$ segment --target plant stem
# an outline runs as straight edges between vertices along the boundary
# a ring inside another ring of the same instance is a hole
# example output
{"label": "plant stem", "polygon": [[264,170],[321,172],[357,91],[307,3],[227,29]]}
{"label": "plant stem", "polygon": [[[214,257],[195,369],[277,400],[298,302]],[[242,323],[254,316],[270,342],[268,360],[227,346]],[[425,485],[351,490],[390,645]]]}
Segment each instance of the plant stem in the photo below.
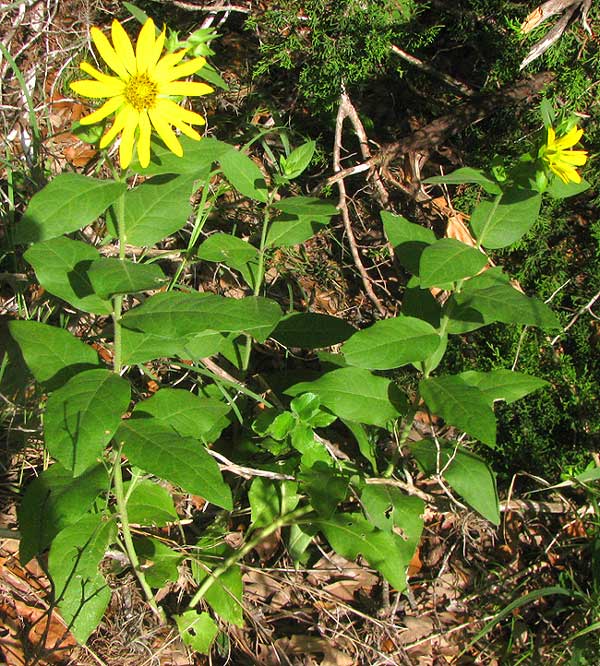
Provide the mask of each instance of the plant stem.
{"label": "plant stem", "polygon": [[269,525],[260,530],[238,550],[229,557],[206,578],[199,587],[194,596],[188,605],[188,609],[193,609],[204,597],[206,593],[219,578],[235,565],[262,541],[267,537],[278,529],[287,525],[294,524],[301,518],[312,512],[313,508],[310,506],[305,506],[279,517],[279,518]]}

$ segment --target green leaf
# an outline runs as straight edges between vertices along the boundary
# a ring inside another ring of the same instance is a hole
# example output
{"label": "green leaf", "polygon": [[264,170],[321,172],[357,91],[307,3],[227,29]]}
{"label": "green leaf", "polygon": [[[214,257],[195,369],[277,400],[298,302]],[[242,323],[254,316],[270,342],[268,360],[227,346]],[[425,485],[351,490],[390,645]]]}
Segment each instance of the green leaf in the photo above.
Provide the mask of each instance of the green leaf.
{"label": "green leaf", "polygon": [[376,455],[376,447],[374,442],[369,436],[365,428],[359,423],[348,420],[342,419],[343,422],[353,435],[358,445],[361,454],[370,464],[374,473],[377,474],[378,470]]}
{"label": "green leaf", "polygon": [[185,225],[192,211],[190,203],[193,178],[188,175],[179,176],[161,175],[152,178],[126,193],[125,198],[125,213],[124,224],[127,243],[139,246],[151,246],[180,229]]}
{"label": "green leaf", "polygon": [[227,298],[214,294],[191,292],[169,292],[154,295],[147,299],[144,304],[127,312],[121,321],[125,327],[168,338],[176,339],[199,333],[208,329],[221,332],[248,333],[261,342],[265,340],[281,318],[281,310],[274,301],[260,297],[250,297],[239,299]]}
{"label": "green leaf", "polygon": [[398,488],[387,485],[366,485],[361,494],[361,502],[367,518],[375,527],[384,531],[391,532],[394,527],[401,530],[408,546],[414,550],[418,545],[423,528],[423,515],[425,507],[424,503],[420,498],[406,495]]}
{"label": "green leaf", "polygon": [[47,240],[83,228],[98,218],[126,189],[125,183],[97,179],[77,174],[64,173],[58,175],[40,191],[33,196],[21,220],[15,230],[15,241],[19,243],[37,242]]}
{"label": "green leaf", "polygon": [[65,467],[72,470],[74,478],[79,476],[102,456],[104,448],[108,444],[120,423],[121,417],[128,409],[130,397],[130,386],[127,381],[114,373],[104,369],[95,369],[80,373],[69,380],[64,386],[52,393],[48,400],[44,417],[44,431],[46,445],[50,454]]}
{"label": "green leaf", "polygon": [[243,195],[260,202],[266,203],[268,200],[268,189],[262,173],[258,167],[251,158],[229,145],[229,150],[223,152],[219,154],[218,159],[222,170],[225,176],[233,186],[239,192]]}
{"label": "green leaf", "polygon": [[171,426],[181,437],[190,437],[207,442],[216,440],[223,429],[229,425],[229,421],[226,417],[230,410],[229,406],[215,399],[201,397],[182,389],[163,388],[156,392],[152,397],[137,404],[133,413],[140,419],[150,415],[165,426]]}
{"label": "green leaf", "polygon": [[363,368],[376,369],[391,369],[428,358],[439,346],[440,338],[435,329],[428,323],[420,319],[401,315],[397,317],[377,322],[368,328],[357,332],[343,345],[342,350],[346,361],[349,365]]}
{"label": "green leaf", "polygon": [[310,499],[311,504],[320,515],[326,519],[331,518],[340,502],[344,501],[348,495],[350,483],[348,478],[340,474],[328,464],[318,461],[311,468],[302,470],[299,477]]}
{"label": "green leaf", "polygon": [[[499,504],[495,476],[485,461],[463,447],[445,444],[441,446],[439,458],[440,469],[443,469],[443,476],[453,489],[462,496],[467,503],[484,517],[496,525],[500,524]],[[412,452],[427,475],[436,473],[438,454],[436,443],[430,440],[425,439],[409,443]]]}
{"label": "green leaf", "polygon": [[94,501],[103,490],[108,490],[109,481],[106,469],[101,464],[91,468],[78,477],[73,479],[73,473],[57,463],[45,470],[33,481],[28,485],[18,508],[18,519],[21,538],[19,544],[19,556],[21,564],[25,565],[33,557],[42,553],[60,531],[79,520],[90,508]]}
{"label": "green leaf", "polygon": [[415,317],[425,321],[435,328],[439,328],[441,316],[441,307],[439,303],[433,296],[429,290],[420,288],[418,278],[412,277],[409,281],[402,298],[402,314],[409,317]]}
{"label": "green leaf", "polygon": [[205,137],[198,141],[181,135],[179,139],[183,149],[183,157],[177,156],[159,140],[153,138],[151,145],[151,161],[147,168],[142,168],[137,160],[133,161],[131,168],[140,174],[148,175],[181,174],[205,181],[208,177],[212,164],[218,160],[220,154],[230,150],[230,146],[211,137]]}
{"label": "green leaf", "polygon": [[218,633],[218,627],[207,612],[198,613],[194,610],[189,610],[182,614],[173,616],[177,624],[178,629],[183,642],[194,650],[202,654],[209,654],[212,644]]}
{"label": "green leaf", "polygon": [[465,289],[461,292],[452,296],[446,304],[446,310],[451,320],[448,326],[448,333],[462,333],[496,321],[509,324],[520,324],[536,326],[544,330],[560,329],[559,321],[548,305],[535,298],[527,296],[510,285],[505,284],[498,285],[480,289]]}
{"label": "green leaf", "polygon": [[294,179],[303,173],[310,163],[315,150],[316,141],[308,141],[303,144],[291,152],[287,158],[281,157],[281,163],[283,174],[287,179]]}
{"label": "green leaf", "polygon": [[419,381],[419,391],[432,412],[442,417],[448,424],[458,427],[468,434],[493,447],[496,441],[496,418],[486,399],[477,388],[470,386],[459,376],[439,376]]}
{"label": "green leaf", "polygon": [[173,339],[123,328],[122,333],[122,363],[127,365],[138,364],[161,358],[179,357],[183,359],[191,359],[195,360],[211,356],[219,352],[226,341],[223,335],[217,331],[206,330],[194,335]]}
{"label": "green leaf", "polygon": [[334,514],[331,518],[315,521],[335,551],[344,557],[351,560],[356,559],[360,553],[371,566],[380,572],[384,577],[396,590],[401,591],[406,588],[406,570],[414,552],[414,547],[397,534],[376,529],[369,521],[359,514]]}
{"label": "green leaf", "polygon": [[125,444],[124,453],[133,464],[148,472],[173,483],[190,493],[201,496],[208,501],[228,510],[233,508],[231,492],[223,478],[216,462],[200,442],[193,438],[180,436],[175,430],[162,424],[157,418],[131,418],[122,422],[114,438]]}
{"label": "green leaf", "polygon": [[35,270],[39,283],[50,293],[64,300],[80,310],[96,314],[108,314],[112,312],[111,302],[101,298],[94,293],[87,274],[88,269],[92,262],[98,259],[100,255],[96,249],[85,243],[69,239],[65,237],[60,237],[38,243],[30,247],[24,256],[27,261]]}
{"label": "green leaf", "polygon": [[297,423],[291,433],[291,443],[294,448],[301,453],[301,465],[309,469],[319,462],[328,465],[332,463],[332,457],[322,442],[316,439],[314,431],[310,426],[303,423]]}
{"label": "green leaf", "polygon": [[[243,587],[242,574],[239,565],[233,565],[214,581],[212,585],[205,593],[204,599],[218,616],[224,620],[240,627],[244,626],[242,601],[243,597]],[[209,571],[215,568],[215,562],[220,562],[232,552],[224,543],[210,546],[202,544],[202,539],[198,545],[202,547],[199,558],[202,564],[192,559],[192,574],[196,582],[200,585],[210,575]]]}
{"label": "green leaf", "polygon": [[251,522],[253,529],[269,525],[279,517],[280,513],[280,499],[276,484],[272,480],[261,477],[255,477],[252,482],[248,492],[248,496],[251,512]]}
{"label": "green leaf", "polygon": [[351,367],[332,370],[314,381],[297,383],[284,392],[288,395],[295,396],[305,392],[310,392],[319,396],[322,404],[329,409],[340,418],[383,427],[391,420],[398,418],[406,409],[406,398],[390,380],[372,374],[367,370]]}
{"label": "green leaf", "polygon": [[223,263],[227,266],[240,271],[246,282],[249,286],[254,287],[258,268],[259,254],[257,249],[253,247],[250,243],[229,234],[217,233],[212,235],[199,246],[197,257],[204,260]]}
{"label": "green leaf", "polygon": [[424,182],[434,184],[460,184],[473,183],[479,185],[490,194],[499,194],[501,190],[497,182],[481,170],[468,167],[462,167],[449,174],[442,176],[437,176],[426,179]]}
{"label": "green leaf", "polygon": [[441,238],[425,248],[421,255],[419,266],[420,286],[424,288],[443,286],[450,282],[455,282],[461,279],[476,275],[487,263],[488,259],[486,255],[474,248],[469,246],[454,238]]}
{"label": "green leaf", "polygon": [[177,581],[179,577],[179,566],[184,558],[181,552],[172,549],[159,540],[151,537],[134,537],[134,546],[140,560],[140,563],[143,568],[145,577],[149,585],[154,588],[163,588],[167,583]]}
{"label": "green leaf", "polygon": [[266,247],[290,247],[305,242],[316,234],[321,228],[329,223],[331,218],[325,217],[317,220],[302,216],[301,217],[288,215],[283,215],[271,223],[267,232]]}
{"label": "green leaf", "polygon": [[144,525],[163,526],[178,519],[171,495],[167,489],[149,480],[143,479],[133,483],[133,490],[129,490],[132,482],[125,483],[125,490],[127,498],[127,510],[130,523]]}
{"label": "green leaf", "polygon": [[320,313],[311,313],[293,312],[283,317],[279,322],[270,336],[282,345],[289,347],[298,347],[312,349],[327,347],[338,344],[345,341],[355,332],[354,328],[343,319]]}
{"label": "green leaf", "polygon": [[521,238],[535,223],[539,214],[541,202],[541,193],[517,188],[506,191],[494,201],[481,201],[472,212],[471,225],[480,244],[485,247],[495,249],[509,246]]}
{"label": "green leaf", "polygon": [[333,202],[327,200],[311,197],[298,196],[282,199],[274,204],[273,207],[288,215],[319,221],[324,218],[328,218],[338,214],[338,210],[336,206]]}
{"label": "green leaf", "polygon": [[61,615],[78,642],[83,644],[99,624],[110,601],[111,591],[98,568],[108,547],[115,537],[115,525],[101,514],[88,515],[62,530],[53,541],[48,558],[48,569],[54,585],[56,598]]}
{"label": "green leaf", "polygon": [[491,406],[495,400],[503,400],[509,404],[541,388],[550,385],[546,380],[506,369],[498,369],[488,372],[466,371],[459,375],[468,385],[476,387],[488,401]]}
{"label": "green leaf", "polygon": [[551,179],[546,190],[547,194],[556,199],[562,199],[577,195],[585,191],[591,187],[589,182],[584,179],[582,179],[580,183],[575,183],[571,181],[568,183],[564,183],[560,178],[555,176],[555,177]]}
{"label": "green leaf", "polygon": [[143,264],[121,259],[101,257],[91,263],[88,269],[88,277],[94,291],[99,296],[104,299],[108,298],[116,294],[128,294],[157,289],[168,280],[158,264]]}
{"label": "green leaf", "polygon": [[8,325],[11,336],[15,339],[20,348],[26,363],[37,381],[45,385],[47,391],[52,391],[60,387],[75,375],[86,370],[100,367],[98,356],[95,350],[75,337],[68,330],[31,320],[29,321],[10,321]]}
{"label": "green leaf", "polygon": [[385,232],[389,241],[394,248],[394,253],[399,263],[407,270],[414,275],[418,275],[420,257],[425,248],[436,241],[435,234],[430,230],[420,225],[409,222],[406,218],[382,211],[381,216]]}

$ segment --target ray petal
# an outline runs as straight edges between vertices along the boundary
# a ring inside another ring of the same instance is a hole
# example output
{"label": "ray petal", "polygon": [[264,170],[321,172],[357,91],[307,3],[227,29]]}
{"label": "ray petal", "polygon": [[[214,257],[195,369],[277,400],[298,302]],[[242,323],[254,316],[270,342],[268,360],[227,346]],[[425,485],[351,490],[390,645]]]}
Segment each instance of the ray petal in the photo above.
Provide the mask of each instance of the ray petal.
{"label": "ray petal", "polygon": [[166,80],[173,81],[176,79],[183,78],[195,73],[205,65],[206,61],[205,57],[197,57],[182,64],[171,68],[166,74]]}
{"label": "ray petal", "polygon": [[80,123],[83,125],[93,124],[101,121],[119,109],[120,106],[125,103],[125,99],[120,95],[112,97],[108,100],[99,108],[90,114],[80,119]]}
{"label": "ray petal", "polygon": [[166,76],[170,70],[178,64],[183,58],[188,49],[183,49],[172,53],[168,53],[159,60],[154,70],[153,74],[155,79],[166,82],[173,79],[167,79]]}
{"label": "ray petal", "polygon": [[124,91],[123,82],[118,79],[114,78],[113,81],[102,82],[95,80],[80,80],[71,82],[70,86],[73,91],[82,96],[90,98],[105,98],[119,95]]}
{"label": "ray petal", "polygon": [[122,169],[126,169],[129,165],[132,159],[135,136],[135,131],[139,122],[139,112],[132,107],[126,107],[125,111],[126,115],[119,149],[119,160]]}
{"label": "ray petal", "polygon": [[105,133],[101,138],[99,146],[102,149],[111,144],[119,133],[123,130],[128,115],[126,106],[117,114],[112,126]]}
{"label": "ray petal", "polygon": [[560,162],[566,163],[570,165],[579,166],[583,166],[587,161],[588,157],[586,151],[564,151],[560,157]]}
{"label": "ray petal", "polygon": [[202,82],[178,81],[173,81],[160,86],[160,93],[171,96],[199,96],[208,94],[214,92],[214,89],[210,86]]}
{"label": "ray petal", "polygon": [[206,123],[205,119],[199,114],[181,107],[171,100],[167,99],[159,99],[156,105],[162,115],[170,121],[177,120],[190,124],[205,125]]}
{"label": "ray petal", "polygon": [[117,77],[110,75],[104,73],[97,69],[89,63],[84,61],[79,66],[82,71],[93,77],[97,80],[103,82],[109,82],[120,83],[124,87],[124,82]]}
{"label": "ray petal", "polygon": [[126,68],[129,74],[133,75],[136,71],[136,60],[135,55],[131,41],[128,35],[122,26],[117,20],[113,20],[111,31],[112,39],[115,51],[120,60]]}
{"label": "ray petal", "polygon": [[150,161],[150,148],[151,126],[147,111],[143,110],[139,115],[139,133],[137,145],[137,151],[140,164],[143,168],[147,167]]}
{"label": "ray petal", "polygon": [[184,134],[190,138],[197,141],[202,139],[202,136],[194,129],[185,123],[184,122],[171,120],[174,126],[178,129]]}
{"label": "ray petal", "polygon": [[152,60],[155,43],[155,26],[153,21],[150,17],[145,23],[139,34],[136,45],[136,63],[138,72],[147,72],[150,67],[154,65]]}
{"label": "ray petal", "polygon": [[166,32],[166,28],[165,26],[155,41],[151,56],[148,63],[148,67],[149,71],[153,71],[157,64],[162,53],[165,40]]}
{"label": "ray petal", "polygon": [[556,142],[556,148],[561,149],[565,149],[570,148],[579,142],[583,134],[583,129],[580,129],[575,126],[565,135],[559,138]]}
{"label": "ray petal", "polygon": [[150,119],[160,138],[173,153],[181,157],[183,154],[183,150],[180,143],[165,117],[162,114],[159,109],[155,108],[148,111]]}
{"label": "ray petal", "polygon": [[124,64],[120,59],[107,38],[98,28],[92,26],[90,33],[96,47],[100,55],[106,63],[118,76],[124,80],[128,79],[129,75]]}

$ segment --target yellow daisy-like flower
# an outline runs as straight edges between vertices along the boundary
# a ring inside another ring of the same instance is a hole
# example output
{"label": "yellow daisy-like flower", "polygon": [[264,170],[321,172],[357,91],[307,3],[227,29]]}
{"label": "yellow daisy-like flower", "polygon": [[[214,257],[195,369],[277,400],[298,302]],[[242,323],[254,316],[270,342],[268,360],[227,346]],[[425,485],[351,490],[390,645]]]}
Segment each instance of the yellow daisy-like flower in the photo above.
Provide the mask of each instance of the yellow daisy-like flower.
{"label": "yellow daisy-like flower", "polygon": [[569,182],[580,183],[582,179],[575,167],[583,166],[586,162],[588,157],[587,151],[583,150],[572,150],[572,147],[576,145],[580,140],[583,134],[583,130],[575,126],[566,134],[557,139],[554,129],[549,126],[546,145],[542,146],[539,155],[545,165],[553,172],[567,185]]}
{"label": "yellow daisy-like flower", "polygon": [[85,61],[79,67],[94,79],[80,80],[71,83],[71,88],[79,95],[91,98],[107,98],[103,105],[80,121],[83,125],[95,124],[115,113],[113,125],[105,132],[100,141],[100,148],[104,148],[111,144],[120,133],[119,160],[123,170],[131,163],[135,141],[137,137],[137,153],[141,167],[146,167],[150,160],[150,138],[153,127],[167,147],[178,156],[183,156],[183,149],[172,127],[194,140],[202,138],[190,125],[205,125],[205,119],[199,114],[183,108],[169,97],[174,96],[197,96],[214,92],[206,83],[177,80],[197,72],[205,63],[205,58],[197,57],[179,65],[188,49],[165,54],[161,59],[165,38],[165,29],[157,38],[154,22],[149,18],[141,29],[134,51],[129,37],[119,22],[114,20],[112,24],[112,45],[106,36],[96,27],[91,28],[91,36],[99,54],[116,76],[104,74]]}

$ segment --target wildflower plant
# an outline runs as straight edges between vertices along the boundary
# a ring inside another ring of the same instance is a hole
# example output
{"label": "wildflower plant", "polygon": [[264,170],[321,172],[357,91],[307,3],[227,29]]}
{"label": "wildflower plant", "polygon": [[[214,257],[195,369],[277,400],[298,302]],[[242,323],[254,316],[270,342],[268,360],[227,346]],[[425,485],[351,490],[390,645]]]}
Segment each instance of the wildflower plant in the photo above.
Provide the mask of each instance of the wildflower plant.
{"label": "wildflower plant", "polygon": [[[202,126],[204,119],[170,98],[210,93],[208,84],[182,80],[204,66],[203,56],[187,60],[184,48],[162,56],[165,34],[147,20],[134,48],[120,23],[112,23],[112,43],[97,29],[91,30],[94,44],[113,75],[83,64],[81,69],[93,78],[71,84],[80,95],[107,100],[83,121],[90,124],[115,116],[99,142],[105,150],[120,136],[119,159],[123,172],[113,180],[63,172],[34,195],[14,231],[41,286],[51,296],[104,323],[93,346],[65,329],[37,321],[11,321],[9,328],[32,375],[47,396],[43,421],[45,448],[54,462],[27,487],[19,511],[22,563],[47,552],[56,605],[76,639],[84,643],[99,624],[112,594],[99,566],[109,548],[122,548],[157,619],[166,620],[155,591],[178,579],[180,567],[189,567],[197,586],[172,619],[191,648],[208,653],[219,630],[215,618],[238,625],[244,624],[241,560],[263,540],[280,529],[291,557],[301,562],[318,533],[344,558],[362,557],[399,592],[407,588],[407,568],[422,534],[424,501],[403,481],[408,449],[420,468],[494,524],[500,521],[494,473],[467,443],[494,447],[496,436],[495,401],[511,402],[545,386],[545,381],[507,369],[451,375],[435,374],[450,339],[496,322],[556,330],[560,323],[548,305],[515,289],[499,265],[490,269],[486,249],[510,246],[534,226],[542,200],[542,188],[535,189],[539,170],[560,168],[571,177],[560,191],[548,180],[549,195],[572,195],[573,173],[563,168],[571,139],[536,157],[491,173],[467,167],[428,183],[476,183],[485,194],[470,216],[475,248],[382,210],[383,226],[399,262],[411,275],[399,314],[358,331],[341,318],[310,312],[288,311],[266,295],[266,259],[271,250],[304,242],[338,213],[332,201],[289,194],[291,182],[309,167],[315,146],[311,141],[282,153],[266,175],[244,151],[210,136],[201,139],[192,125]],[[218,197],[229,187],[252,203],[262,222],[255,242],[217,231],[200,241]],[[337,345],[339,353],[323,355],[320,370],[310,376],[259,372],[254,363],[257,345],[270,339],[273,345],[315,351]],[[239,299],[185,287],[176,280],[185,261],[219,262],[238,275],[247,295]],[[192,218],[189,243],[174,279],[135,249],[150,248],[185,227]],[[200,536],[182,529],[172,495],[175,488],[200,497],[214,508],[214,520]],[[192,376],[189,389],[159,384],[157,391],[140,390],[137,368],[151,374],[154,362],[166,362]],[[224,539],[230,512],[241,503],[249,503],[251,520],[244,543],[235,551]],[[416,442],[408,439],[416,412],[423,409],[442,418],[447,426]],[[100,219],[104,246],[116,238],[118,257],[107,257],[79,231]],[[327,441],[327,429],[343,426],[356,445],[341,457]],[[384,373],[401,367],[418,373],[418,389],[410,394]],[[237,374],[218,372],[211,356],[225,357]],[[376,443],[383,435],[394,440],[389,454]],[[193,216],[190,201],[192,194],[199,204]],[[240,485],[237,473],[250,480]]]}

